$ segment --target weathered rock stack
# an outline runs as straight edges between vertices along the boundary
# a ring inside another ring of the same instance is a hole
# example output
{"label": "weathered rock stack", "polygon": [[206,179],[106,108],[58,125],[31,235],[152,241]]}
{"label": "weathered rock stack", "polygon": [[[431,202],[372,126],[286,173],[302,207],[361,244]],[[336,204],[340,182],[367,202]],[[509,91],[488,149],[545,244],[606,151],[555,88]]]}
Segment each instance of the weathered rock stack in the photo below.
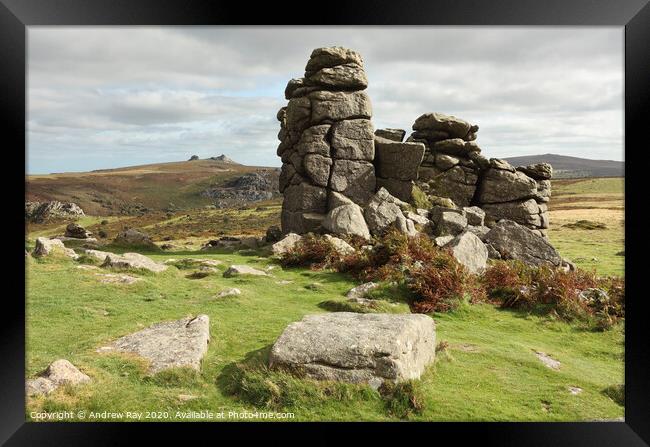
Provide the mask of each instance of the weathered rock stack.
{"label": "weathered rock stack", "polygon": [[472,205],[477,186],[479,169],[487,160],[481,155],[479,146],[475,143],[478,127],[458,118],[438,113],[426,113],[417,118],[413,126],[413,132],[407,141],[419,141],[425,145],[425,155],[419,171],[420,184],[422,188],[434,197],[450,198],[459,207]]}
{"label": "weathered rock stack", "polygon": [[449,206],[443,199],[451,199],[457,207],[478,206],[486,212],[486,224],[492,227],[498,220],[509,219],[529,228],[539,235],[545,236],[549,224],[547,204],[551,194],[552,167],[545,163],[523,167],[515,168],[505,161],[493,158],[489,160],[481,154],[481,150],[476,142],[478,126],[456,117],[433,112],[421,115],[413,125],[413,132],[407,141],[420,142],[425,145],[425,154],[418,173],[420,187],[427,192],[434,204]]}
{"label": "weathered rock stack", "polygon": [[552,170],[551,165],[544,163],[525,167],[515,168],[503,160],[491,159],[489,168],[482,172],[481,181],[475,203],[486,212],[487,225],[492,226],[497,221],[504,219],[511,220],[531,229],[534,233],[545,237],[549,225],[548,208],[547,203],[550,199]]}
{"label": "weathered rock stack", "polygon": [[[533,241],[527,237],[545,236],[549,223],[547,206],[551,193],[552,167],[546,163],[516,168],[503,160],[485,158],[476,142],[478,126],[456,117],[438,113],[425,113],[415,120],[412,134],[404,141],[406,131],[399,129],[380,129],[373,131],[370,100],[364,91],[368,84],[360,54],[340,47],[314,49],[307,64],[304,78],[290,80],[284,93],[289,102],[277,115],[281,125],[278,153],[283,162],[279,182],[280,192],[284,194],[282,217],[282,233],[326,232],[342,236],[379,237],[392,227],[411,236],[419,232],[428,233],[438,246],[450,248],[456,257],[473,272],[481,272],[488,257],[526,259],[528,263],[541,262],[559,265],[559,255],[547,241]],[[423,199],[414,195],[416,184],[426,194],[432,206],[422,210]],[[519,241],[522,247],[517,254],[507,248],[514,241]],[[540,245],[531,255],[524,246]]]}
{"label": "weathered rock stack", "polygon": [[361,56],[357,52],[339,47],[314,49],[306,66],[304,78],[290,80],[285,91],[285,96],[290,102],[276,114],[282,126],[278,136],[280,142],[277,152],[283,163],[279,182],[280,192],[285,194],[281,219],[283,232],[305,233],[317,229],[322,223],[328,211],[333,208],[331,201],[348,201],[358,205],[366,203],[374,193],[376,186],[375,169],[372,162],[375,158],[374,131],[371,121],[371,104],[367,94],[363,90],[368,86]]}

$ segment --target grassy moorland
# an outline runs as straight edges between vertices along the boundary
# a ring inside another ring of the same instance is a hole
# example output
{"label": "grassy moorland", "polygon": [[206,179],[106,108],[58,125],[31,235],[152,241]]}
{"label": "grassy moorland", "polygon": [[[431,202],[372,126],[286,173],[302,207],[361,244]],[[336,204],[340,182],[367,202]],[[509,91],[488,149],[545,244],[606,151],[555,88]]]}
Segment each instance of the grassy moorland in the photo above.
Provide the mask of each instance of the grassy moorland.
{"label": "grassy moorland", "polygon": [[551,226],[548,237],[562,255],[572,260],[579,267],[588,270],[595,270],[598,274],[623,276],[624,272],[624,230],[624,178],[599,178],[597,179],[562,180],[553,181],[553,196],[549,205]]}
{"label": "grassy moorland", "polygon": [[63,173],[43,175],[31,175],[26,180],[27,199],[33,201],[47,201],[54,200],[77,203],[87,214],[105,216],[115,214],[140,214],[128,212],[136,205],[147,208],[151,211],[161,211],[169,208],[190,209],[210,205],[213,201],[199,193],[210,186],[219,185],[230,179],[260,169],[253,167],[207,159],[190,161],[161,163],[87,172]]}
{"label": "grassy moorland", "polygon": [[[54,360],[65,357],[94,379],[92,383],[74,388],[63,387],[46,397],[29,398],[25,418],[33,421],[32,411],[54,411],[167,412],[163,420],[186,420],[176,412],[201,411],[276,411],[293,413],[295,420],[391,421],[400,419],[442,421],[575,421],[622,418],[624,407],[607,391],[623,383],[624,323],[600,332],[531,311],[501,309],[489,304],[464,304],[452,312],[434,314],[441,351],[416,386],[419,412],[400,411],[399,399],[387,397],[365,386],[318,383],[260,369],[270,346],[288,324],[309,314],[329,311],[333,302],[345,302],[345,291],[357,284],[351,277],[333,272],[281,267],[260,251],[222,252],[199,252],[199,244],[225,228],[219,226],[227,216],[228,234],[262,234],[268,222],[277,222],[277,205],[270,204],[263,210],[201,210],[172,216],[125,218],[86,217],[81,223],[95,230],[105,226],[112,233],[129,219],[129,225],[144,228],[159,241],[172,236],[173,251],[146,253],[156,260],[196,258],[221,260],[220,272],[232,264],[248,264],[268,271],[271,277],[225,278],[219,272],[201,279],[189,279],[191,271],[172,267],[160,274],[129,273],[142,279],[132,285],[100,283],[102,270],[79,268],[80,263],[66,259],[26,259],[27,375],[32,378]],[[552,205],[550,238],[564,255],[601,274],[623,274],[623,257],[614,254],[623,249],[622,222],[622,191],[614,180],[599,179],[596,185],[586,186],[585,180],[556,182]],[[180,369],[148,377],[143,362],[124,355],[95,353],[97,348],[114,339],[155,323],[203,313],[210,317],[212,339],[199,374]],[[62,225],[30,226],[28,245],[39,235],[61,234]],[[559,371],[548,368],[539,361],[534,351],[543,351],[562,363]],[[580,220],[603,223],[607,228],[590,230],[574,226],[565,227]],[[231,287],[241,288],[242,295],[217,299],[218,292]],[[202,222],[212,222],[209,231],[199,230]],[[407,305],[394,306],[395,312],[408,311]],[[135,420],[123,414],[109,420]],[[583,391],[572,395],[570,387],[579,387]],[[602,204],[600,208],[590,208],[590,203]]]}

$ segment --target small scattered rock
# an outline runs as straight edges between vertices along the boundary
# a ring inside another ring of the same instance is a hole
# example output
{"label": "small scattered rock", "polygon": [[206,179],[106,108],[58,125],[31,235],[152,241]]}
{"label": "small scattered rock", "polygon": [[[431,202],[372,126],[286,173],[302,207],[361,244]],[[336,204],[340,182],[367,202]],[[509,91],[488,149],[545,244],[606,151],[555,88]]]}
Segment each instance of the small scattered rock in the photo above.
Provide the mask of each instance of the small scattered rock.
{"label": "small scattered rock", "polygon": [[141,280],[141,278],[135,277],[129,275],[121,274],[97,274],[97,276],[101,278],[99,282],[104,283],[130,284],[132,284]]}
{"label": "small scattered rock", "polygon": [[268,227],[268,228],[266,232],[265,241],[268,243],[273,243],[277,242],[282,239],[282,232],[280,228],[276,225],[275,225]]}
{"label": "small scattered rock", "polygon": [[241,295],[241,290],[237,288],[229,288],[219,293],[217,296],[219,298],[230,296]]}
{"label": "small scattered rock", "polygon": [[453,239],[454,241],[455,236],[449,235],[447,236],[440,236],[435,238],[434,241],[435,245],[439,247],[443,247],[450,243]]}
{"label": "small scattered rock", "polygon": [[443,211],[437,220],[434,232],[435,232],[436,236],[446,236],[450,235],[455,236],[461,233],[468,225],[467,219],[460,213],[453,211]]}
{"label": "small scattered rock", "polygon": [[80,371],[71,363],[67,360],[63,359],[59,359],[51,363],[45,371],[38,377],[34,379],[27,380],[26,385],[26,392],[28,396],[48,394],[56,389],[60,386],[65,384],[76,385],[89,382],[91,380],[90,377]]}
{"label": "small scattered rock", "polygon": [[350,299],[360,298],[364,298],[367,294],[369,292],[379,286],[379,284],[374,282],[368,282],[363,284],[362,284],[351,289],[346,293],[346,297]]}
{"label": "small scattered rock", "polygon": [[609,297],[608,293],[604,290],[600,288],[587,288],[579,293],[578,298],[582,301],[586,302],[590,304],[597,304],[604,303],[609,301]]}
{"label": "small scattered rock", "polygon": [[543,364],[549,368],[556,370],[559,370],[561,366],[561,362],[558,362],[560,361],[554,359],[547,354],[543,352],[539,351],[534,351],[537,357]]}
{"label": "small scattered rock", "polygon": [[581,393],[582,393],[583,389],[579,387],[569,386],[568,388],[569,392],[573,395],[577,395]]}
{"label": "small scattered rock", "polygon": [[66,237],[78,239],[86,239],[92,236],[92,232],[88,231],[81,226],[75,223],[71,223],[67,225],[66,230],[64,236]]}
{"label": "small scattered rock", "polygon": [[262,276],[267,276],[269,275],[265,272],[246,265],[233,265],[227,269],[223,274],[224,277],[231,277],[243,275]]}

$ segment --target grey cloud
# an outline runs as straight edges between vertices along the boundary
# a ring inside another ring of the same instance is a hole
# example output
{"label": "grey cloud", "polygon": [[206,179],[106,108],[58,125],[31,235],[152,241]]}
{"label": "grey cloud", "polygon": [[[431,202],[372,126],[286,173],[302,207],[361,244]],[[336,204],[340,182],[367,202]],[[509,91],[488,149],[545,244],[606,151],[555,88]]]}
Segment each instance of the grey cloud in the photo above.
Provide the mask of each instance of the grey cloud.
{"label": "grey cloud", "polygon": [[363,55],[370,83],[375,125],[408,128],[419,114],[432,110],[458,115],[480,125],[479,143],[489,157],[548,152],[591,157],[622,159],[623,28],[547,28],[325,27],[130,27],[71,28],[30,27],[28,33],[28,164],[31,172],[85,169],[185,158],[191,152],[205,157],[223,152],[244,163],[278,165],[275,111],[284,104],[283,91],[287,79],[301,75],[312,48],[337,44],[353,48]]}

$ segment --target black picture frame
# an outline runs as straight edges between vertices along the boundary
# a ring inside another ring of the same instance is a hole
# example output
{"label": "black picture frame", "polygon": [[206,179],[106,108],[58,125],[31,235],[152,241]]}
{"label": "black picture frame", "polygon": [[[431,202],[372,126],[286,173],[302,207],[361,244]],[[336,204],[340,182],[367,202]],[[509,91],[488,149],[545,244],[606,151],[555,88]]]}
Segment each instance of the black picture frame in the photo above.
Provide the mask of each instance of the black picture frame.
{"label": "black picture frame", "polygon": [[3,323],[0,327],[0,408],[0,440],[8,445],[124,445],[143,429],[169,440],[175,434],[199,444],[202,438],[211,444],[226,442],[226,432],[241,431],[240,436],[248,438],[253,434],[282,431],[282,435],[267,438],[265,442],[296,442],[321,443],[327,439],[343,441],[355,432],[362,432],[366,440],[383,439],[394,431],[404,432],[405,440],[429,439],[437,443],[448,436],[455,443],[471,436],[485,445],[568,446],[648,445],[650,441],[650,398],[645,301],[643,290],[644,247],[643,208],[642,203],[646,145],[644,141],[650,104],[650,7],[647,0],[509,0],[369,1],[310,5],[272,2],[267,4],[200,0],[0,0],[0,104],[4,143],[14,142],[5,147],[5,189],[12,197],[10,214],[16,226],[12,242],[10,264],[20,270],[18,226],[25,223],[19,219],[24,200],[13,182],[21,182],[19,167],[26,162],[19,149],[26,144],[26,27],[32,25],[427,25],[525,25],[616,26],[625,27],[625,152],[626,287],[629,295],[625,332],[625,421],[601,423],[500,423],[337,424],[336,428],[327,424],[214,424],[204,423],[178,424],[158,423],[153,426],[129,423],[26,423],[24,390],[25,370],[25,302],[19,299],[20,287],[25,287],[24,272],[4,279]]}

